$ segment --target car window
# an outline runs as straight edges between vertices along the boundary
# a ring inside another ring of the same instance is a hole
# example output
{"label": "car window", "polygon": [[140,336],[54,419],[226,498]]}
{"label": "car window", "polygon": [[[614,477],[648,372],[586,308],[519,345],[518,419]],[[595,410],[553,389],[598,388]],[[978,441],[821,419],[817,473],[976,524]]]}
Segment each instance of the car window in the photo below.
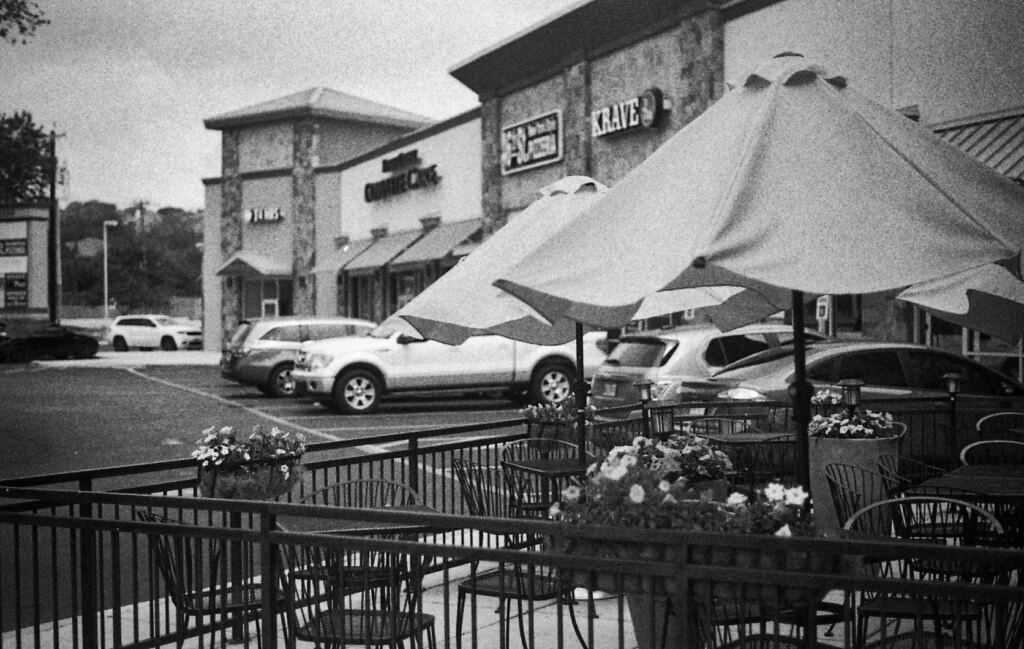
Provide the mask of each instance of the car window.
{"label": "car window", "polygon": [[177,326],[181,324],[170,317],[159,317],[154,319],[156,324],[152,326]]}
{"label": "car window", "polygon": [[747,334],[743,335],[730,335],[718,337],[712,341],[705,353],[705,362],[714,367],[721,367],[754,354],[768,349],[769,345],[762,334]]}
{"label": "car window", "polygon": [[667,350],[672,351],[678,343],[674,341],[671,342],[656,338],[637,338],[621,340],[605,361],[612,364],[629,367],[658,367],[665,359]]}
{"label": "car window", "polygon": [[247,321],[242,321],[232,334],[230,339],[229,344],[234,345],[240,344],[245,339],[252,327],[252,323]]}
{"label": "car window", "polygon": [[301,342],[299,325],[286,325],[272,328],[261,337],[261,340],[271,340],[287,342]]}
{"label": "car window", "polygon": [[120,322],[120,325],[127,326],[136,326],[153,327],[157,326],[153,322],[146,318],[129,318]]}
{"label": "car window", "polygon": [[359,332],[354,325],[341,323],[316,323],[308,326],[308,339],[317,340],[328,338],[340,337],[357,335]]}
{"label": "car window", "polygon": [[907,387],[908,383],[898,354],[896,350],[886,350],[849,354],[838,357],[834,376],[837,381],[848,378],[857,378],[863,380],[866,385],[894,387]]}
{"label": "car window", "polygon": [[989,395],[1007,395],[1006,388],[1013,388],[1011,384],[1001,385],[1005,382],[984,368],[965,361],[941,354],[919,350],[907,351],[906,368],[908,379],[912,387],[945,392],[947,388],[943,375],[953,372],[961,374],[960,392],[966,394]]}

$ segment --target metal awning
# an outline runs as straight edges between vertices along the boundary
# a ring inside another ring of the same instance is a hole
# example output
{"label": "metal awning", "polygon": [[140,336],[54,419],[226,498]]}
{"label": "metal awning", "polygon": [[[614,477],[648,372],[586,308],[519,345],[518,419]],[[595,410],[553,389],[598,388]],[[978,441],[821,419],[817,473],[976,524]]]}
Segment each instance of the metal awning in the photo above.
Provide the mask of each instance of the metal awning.
{"label": "metal awning", "polygon": [[271,277],[287,277],[292,275],[292,261],[285,261],[271,258],[261,254],[249,251],[239,251],[233,255],[214,273],[219,276],[232,275],[257,275]]}
{"label": "metal awning", "polygon": [[351,242],[344,246],[336,249],[327,255],[314,267],[313,272],[318,273],[325,272],[335,274],[342,268],[371,246],[375,240],[371,238]]}
{"label": "metal awning", "polygon": [[468,220],[438,225],[389,263],[392,267],[413,265],[420,264],[445,257],[464,241],[480,230],[483,223],[482,219],[472,219]]}
{"label": "metal awning", "polygon": [[944,139],[1011,180],[1024,181],[1024,107],[1015,109],[931,126],[935,133]]}
{"label": "metal awning", "polygon": [[376,270],[390,262],[423,235],[422,229],[413,231],[401,232],[379,238],[370,245],[364,252],[342,267],[346,272],[354,274],[365,274]]}

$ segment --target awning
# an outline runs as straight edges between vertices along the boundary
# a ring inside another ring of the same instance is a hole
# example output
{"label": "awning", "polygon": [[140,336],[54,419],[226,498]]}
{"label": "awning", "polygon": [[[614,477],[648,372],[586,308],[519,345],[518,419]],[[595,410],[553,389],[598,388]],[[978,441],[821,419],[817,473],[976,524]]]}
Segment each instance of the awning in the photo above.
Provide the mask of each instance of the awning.
{"label": "awning", "polygon": [[422,229],[413,231],[401,232],[376,239],[371,246],[343,267],[346,272],[357,274],[364,274],[374,271],[390,262],[423,235]]}
{"label": "awning", "polygon": [[260,254],[248,251],[239,251],[233,255],[214,273],[219,276],[230,275],[255,275],[281,277],[292,276],[292,262],[274,259]]}
{"label": "awning", "polygon": [[345,246],[337,248],[327,255],[314,267],[313,272],[318,273],[325,272],[335,274],[343,267],[371,246],[374,241],[372,238],[351,242]]}
{"label": "awning", "polygon": [[389,263],[392,267],[414,265],[442,258],[449,254],[461,243],[478,231],[482,227],[483,219],[473,219],[469,220],[438,225]]}
{"label": "awning", "polygon": [[1024,107],[1011,110],[932,126],[936,134],[1010,179],[1020,181],[1024,180]]}

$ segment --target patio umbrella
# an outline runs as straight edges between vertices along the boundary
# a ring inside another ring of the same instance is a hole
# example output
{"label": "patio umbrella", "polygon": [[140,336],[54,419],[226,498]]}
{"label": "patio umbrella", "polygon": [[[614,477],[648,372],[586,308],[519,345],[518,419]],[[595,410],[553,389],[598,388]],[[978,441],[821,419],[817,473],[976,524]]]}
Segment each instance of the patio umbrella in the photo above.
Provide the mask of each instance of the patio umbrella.
{"label": "patio umbrella", "polygon": [[932,314],[957,325],[987,333],[1010,343],[1017,343],[1024,333],[1024,284],[1003,267],[997,264],[990,264],[945,277],[920,283],[902,291],[897,298],[917,305]]}
{"label": "patio umbrella", "polygon": [[[792,290],[794,329],[803,330],[803,293],[865,293],[900,288],[998,261],[1019,275],[1019,248],[1006,233],[1014,232],[1024,207],[1024,194],[1007,180],[904,117],[873,102],[849,88],[845,80],[788,52],[765,63],[621,180],[600,202],[555,234],[496,283],[550,319],[569,318],[592,326],[617,327],[630,320],[645,297],[664,290],[716,285],[745,286],[766,294],[778,288]],[[794,416],[801,436],[803,484],[808,476],[806,426],[809,419],[810,388],[805,376],[803,338],[795,336]]]}
{"label": "patio umbrella", "polygon": [[[405,329],[411,328],[426,338],[455,345],[474,335],[495,334],[519,341],[543,345],[556,345],[576,340],[577,406],[582,416],[586,390],[583,367],[583,336],[585,332],[601,328],[563,317],[545,318],[528,305],[494,286],[494,282],[528,254],[598,201],[609,190],[604,185],[586,176],[569,176],[540,190],[541,197],[516,216],[459,263],[391,316],[385,323]],[[737,326],[758,320],[784,308],[757,294],[734,287],[701,287],[657,294],[642,303],[642,317],[651,317],[692,308],[728,304],[734,296],[737,301],[727,321]],[[580,457],[585,457],[585,419],[579,422]],[[778,301],[779,295],[770,296]]]}

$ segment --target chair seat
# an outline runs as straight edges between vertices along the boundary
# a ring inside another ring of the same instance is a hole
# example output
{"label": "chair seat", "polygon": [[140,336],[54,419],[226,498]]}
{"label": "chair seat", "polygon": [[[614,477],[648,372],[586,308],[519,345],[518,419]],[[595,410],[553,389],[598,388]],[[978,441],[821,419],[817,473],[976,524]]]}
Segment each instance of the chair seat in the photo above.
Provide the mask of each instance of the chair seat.
{"label": "chair seat", "polygon": [[[758,633],[744,636],[721,645],[718,649],[805,649],[809,646],[803,639],[768,633]],[[833,645],[815,642],[810,645],[813,649],[835,649]]]}
{"label": "chair seat", "polygon": [[985,644],[960,639],[956,639],[947,634],[942,634],[941,642],[934,631],[909,631],[873,641],[865,645],[864,649],[982,649],[988,647]]}
{"label": "chair seat", "polygon": [[411,637],[431,630],[434,624],[435,616],[428,614],[391,612],[375,610],[349,609],[345,610],[326,610],[295,630],[295,635],[298,639],[315,642],[321,642],[325,640],[336,640],[345,644],[380,646],[393,643],[397,639]]}
{"label": "chair seat", "polygon": [[[247,584],[238,589],[219,587],[209,588],[199,592],[192,592],[184,593],[182,607],[187,611],[193,614],[200,613],[204,614],[212,611],[235,612],[250,612],[262,610],[262,591],[259,584]],[[286,598],[283,593],[277,592],[275,602],[279,607],[285,603]]]}
{"label": "chair seat", "polygon": [[962,600],[943,599],[939,598],[931,599],[920,597],[879,596],[863,600],[859,607],[859,614],[879,615],[883,613],[886,617],[917,618],[952,618],[954,615],[961,619],[980,615],[982,608],[973,604],[965,604]]}
{"label": "chair seat", "polygon": [[538,600],[554,598],[569,590],[569,583],[560,589],[557,580],[550,576],[530,573],[520,569],[510,568],[503,570],[494,569],[480,572],[462,580],[458,585],[459,593],[474,593],[481,596],[513,598]]}

